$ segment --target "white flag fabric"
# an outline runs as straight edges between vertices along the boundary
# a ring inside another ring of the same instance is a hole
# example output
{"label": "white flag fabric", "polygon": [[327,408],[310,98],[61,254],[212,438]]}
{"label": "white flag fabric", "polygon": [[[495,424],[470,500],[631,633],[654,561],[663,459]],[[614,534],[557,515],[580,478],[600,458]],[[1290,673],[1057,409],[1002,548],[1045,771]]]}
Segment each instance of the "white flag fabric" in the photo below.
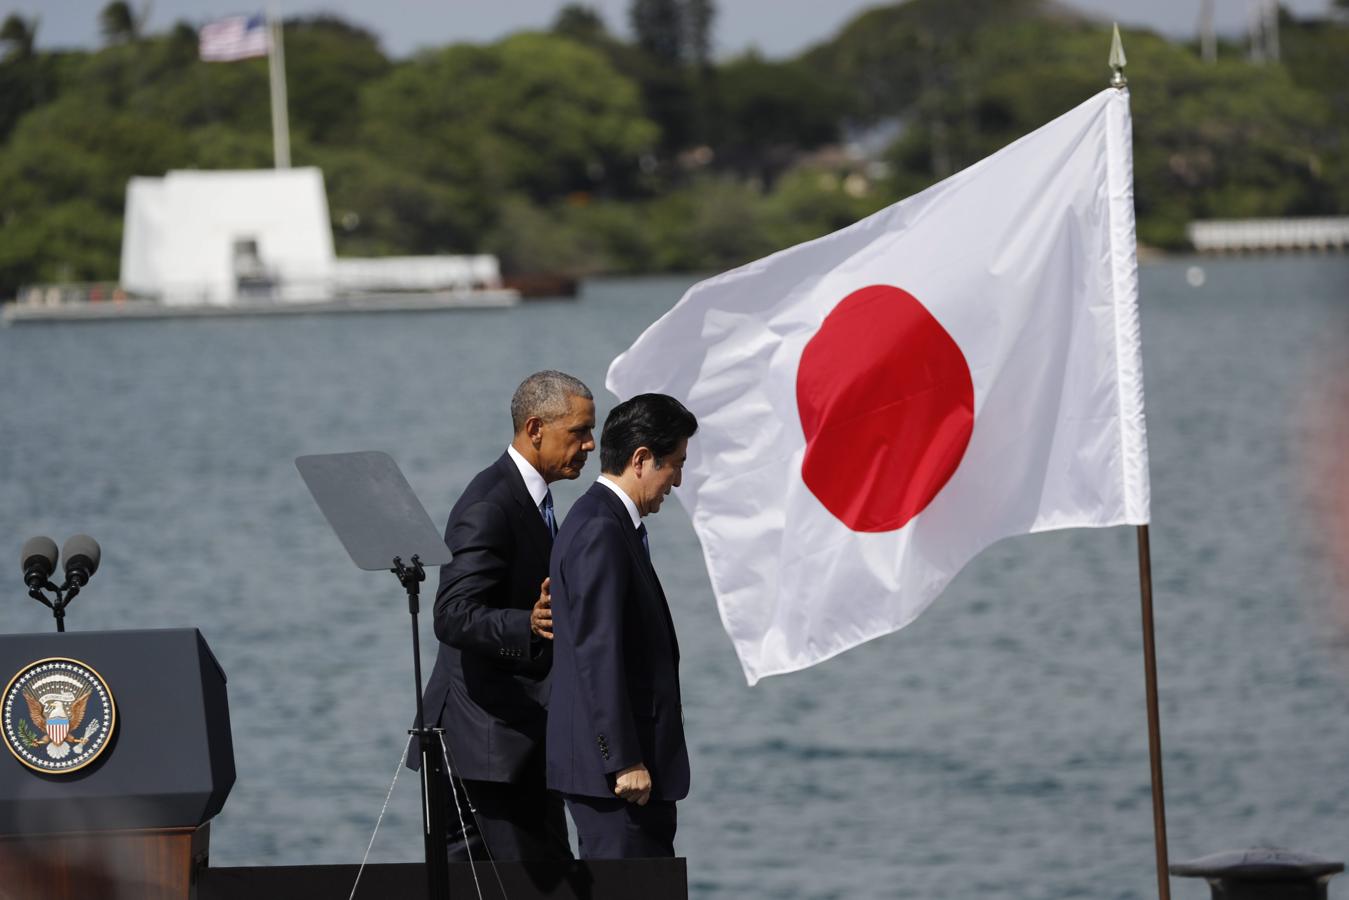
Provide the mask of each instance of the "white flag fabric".
{"label": "white flag fabric", "polygon": [[264,16],[259,14],[251,16],[235,16],[217,20],[202,26],[199,33],[199,53],[201,60],[211,62],[226,62],[268,55],[270,48],[269,27]]}
{"label": "white flag fabric", "polygon": [[806,667],[911,623],[975,554],[1004,537],[1061,528],[1143,524],[1149,520],[1149,487],[1138,315],[1129,100],[1126,90],[1107,89],[1059,118],[941,183],[842,230],[699,283],[610,365],[606,385],[618,398],[659,391],[680,398],[700,420],[678,492],[699,537],[719,609],[749,682]]}

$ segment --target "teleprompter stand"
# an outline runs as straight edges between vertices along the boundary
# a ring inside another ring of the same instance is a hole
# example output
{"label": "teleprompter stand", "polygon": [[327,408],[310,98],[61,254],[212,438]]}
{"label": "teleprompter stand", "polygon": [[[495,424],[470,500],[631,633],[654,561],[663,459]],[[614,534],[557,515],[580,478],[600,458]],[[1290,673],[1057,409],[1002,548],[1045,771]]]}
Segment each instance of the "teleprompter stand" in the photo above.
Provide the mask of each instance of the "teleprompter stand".
{"label": "teleprompter stand", "polygon": [[384,452],[361,452],[304,456],[296,459],[297,468],[324,515],[357,567],[369,571],[389,570],[395,574],[406,593],[411,620],[416,702],[416,727],[410,731],[418,739],[421,767],[427,894],[431,900],[448,900],[450,895],[442,741],[441,729],[427,729],[423,707],[421,661],[418,625],[420,584],[425,580],[425,567],[448,564],[452,555],[394,460]]}

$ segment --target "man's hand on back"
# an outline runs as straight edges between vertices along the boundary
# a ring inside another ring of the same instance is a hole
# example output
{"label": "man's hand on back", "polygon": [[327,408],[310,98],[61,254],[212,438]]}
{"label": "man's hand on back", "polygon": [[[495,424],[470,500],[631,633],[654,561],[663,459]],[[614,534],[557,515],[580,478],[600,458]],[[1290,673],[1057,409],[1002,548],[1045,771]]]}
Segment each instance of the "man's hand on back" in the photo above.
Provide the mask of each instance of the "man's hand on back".
{"label": "man's hand on back", "polygon": [[550,586],[550,578],[546,577],[541,584],[539,597],[531,611],[530,622],[531,633],[548,640],[553,640]]}

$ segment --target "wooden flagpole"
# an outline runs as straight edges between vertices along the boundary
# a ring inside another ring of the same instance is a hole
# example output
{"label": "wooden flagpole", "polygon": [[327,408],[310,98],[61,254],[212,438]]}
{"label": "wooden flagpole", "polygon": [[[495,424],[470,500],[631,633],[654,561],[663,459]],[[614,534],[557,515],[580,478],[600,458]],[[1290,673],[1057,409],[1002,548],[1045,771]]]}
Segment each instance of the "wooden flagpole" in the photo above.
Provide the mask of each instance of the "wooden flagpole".
{"label": "wooden flagpole", "polygon": [[1170,900],[1166,825],[1161,751],[1160,728],[1153,612],[1153,598],[1148,525],[1139,525],[1137,531],[1138,540],[1146,694],[1157,874],[1160,900]]}
{"label": "wooden flagpole", "polygon": [[[1157,875],[1160,900],[1170,900],[1168,855],[1164,797],[1153,607],[1153,595],[1148,524],[1137,527],[1146,697]],[[1120,90],[1128,85],[1123,72],[1126,62],[1118,27],[1115,23],[1108,65],[1113,70],[1109,85]]]}

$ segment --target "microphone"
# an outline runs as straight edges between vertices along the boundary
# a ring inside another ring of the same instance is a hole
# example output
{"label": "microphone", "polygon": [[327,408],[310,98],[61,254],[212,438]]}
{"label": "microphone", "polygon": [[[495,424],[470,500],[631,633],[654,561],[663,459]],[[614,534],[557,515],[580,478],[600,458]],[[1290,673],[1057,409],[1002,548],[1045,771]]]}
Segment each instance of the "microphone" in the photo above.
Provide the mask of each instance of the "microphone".
{"label": "microphone", "polygon": [[57,547],[53,540],[45,536],[35,536],[25,542],[20,552],[25,584],[31,589],[36,589],[45,585],[56,567],[57,559]]}
{"label": "microphone", "polygon": [[66,541],[62,549],[67,585],[72,585],[77,589],[86,585],[98,568],[101,555],[100,545],[91,537],[83,534],[77,534]]}

